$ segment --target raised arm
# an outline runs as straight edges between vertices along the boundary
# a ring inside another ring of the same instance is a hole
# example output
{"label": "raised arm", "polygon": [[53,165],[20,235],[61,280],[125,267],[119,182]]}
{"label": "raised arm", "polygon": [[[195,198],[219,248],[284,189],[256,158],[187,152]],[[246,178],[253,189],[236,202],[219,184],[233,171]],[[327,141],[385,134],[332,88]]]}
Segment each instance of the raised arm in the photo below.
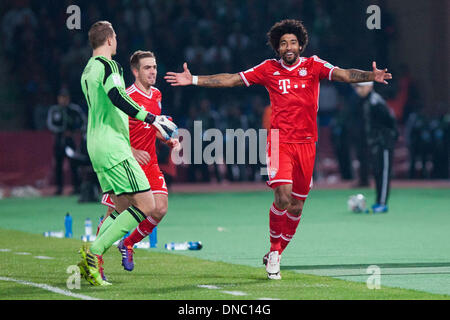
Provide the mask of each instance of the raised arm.
{"label": "raised arm", "polygon": [[337,68],[333,71],[332,78],[333,81],[337,81],[351,83],[364,82],[373,81],[381,83],[388,84],[387,80],[392,79],[392,73],[387,73],[387,69],[382,70],[376,69],[376,62],[374,61],[372,65],[374,71],[364,71],[356,69],[343,69]]}
{"label": "raised arm", "polygon": [[167,82],[174,86],[179,86],[196,85],[204,87],[218,88],[227,87],[244,86],[244,83],[239,74],[233,74],[225,73],[212,75],[196,76],[192,75],[187,67],[187,63],[184,63],[183,66],[184,71],[181,73],[167,72],[165,78]]}

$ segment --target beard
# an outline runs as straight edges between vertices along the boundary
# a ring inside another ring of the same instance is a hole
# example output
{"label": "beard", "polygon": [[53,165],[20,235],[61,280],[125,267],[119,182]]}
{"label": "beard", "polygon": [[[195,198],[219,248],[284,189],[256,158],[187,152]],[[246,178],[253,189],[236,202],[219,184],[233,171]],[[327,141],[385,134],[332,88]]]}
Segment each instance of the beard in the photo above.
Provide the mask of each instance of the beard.
{"label": "beard", "polygon": [[291,65],[296,62],[299,56],[299,52],[289,52],[293,54],[294,55],[288,55],[288,53],[283,54],[282,57],[283,62],[288,65]]}

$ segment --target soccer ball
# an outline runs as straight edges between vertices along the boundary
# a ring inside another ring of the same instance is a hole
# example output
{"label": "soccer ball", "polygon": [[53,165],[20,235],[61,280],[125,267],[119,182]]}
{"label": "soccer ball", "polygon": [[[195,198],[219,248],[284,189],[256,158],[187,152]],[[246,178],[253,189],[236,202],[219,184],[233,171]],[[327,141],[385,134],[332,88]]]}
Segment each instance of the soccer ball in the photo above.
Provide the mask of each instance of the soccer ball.
{"label": "soccer ball", "polygon": [[353,195],[349,197],[347,204],[348,204],[348,210],[357,213],[365,212],[367,211],[366,204],[366,200],[364,196],[365,195],[359,194],[355,195]]}

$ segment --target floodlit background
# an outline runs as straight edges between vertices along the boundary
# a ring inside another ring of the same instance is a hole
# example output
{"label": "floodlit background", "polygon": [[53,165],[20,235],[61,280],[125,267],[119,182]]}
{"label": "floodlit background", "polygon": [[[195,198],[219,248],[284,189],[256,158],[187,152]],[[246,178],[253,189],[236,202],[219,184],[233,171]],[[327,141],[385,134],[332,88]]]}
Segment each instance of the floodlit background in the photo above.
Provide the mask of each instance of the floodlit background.
{"label": "floodlit background", "polygon": [[[199,0],[169,1],[164,0],[132,1],[120,0],[106,1],[42,1],[21,0],[0,2],[1,27],[0,66],[0,184],[4,196],[10,195],[11,187],[26,186],[42,194],[55,193],[57,181],[53,153],[55,136],[48,129],[47,118],[50,107],[58,102],[56,97],[62,91],[70,94],[71,101],[87,113],[87,106],[80,88],[80,75],[91,53],[87,39],[87,31],[93,22],[102,19],[112,22],[118,37],[118,51],[115,59],[123,66],[127,86],[133,83],[128,61],[130,54],[139,49],[150,50],[156,53],[159,74],[156,85],[163,94],[163,113],[172,115],[178,126],[192,130],[193,120],[201,120],[203,128],[233,129],[264,128],[269,104],[267,92],[263,87],[223,89],[211,89],[195,87],[171,88],[162,77],[168,71],[182,71],[182,62],[187,61],[192,74],[233,73],[248,69],[266,59],[276,57],[267,43],[266,33],[275,22],[285,18],[295,18],[303,21],[309,33],[310,41],[304,56],[316,55],[339,67],[371,70],[371,62],[376,60],[379,68],[388,68],[394,78],[388,86],[377,84],[374,89],[385,98],[396,117],[400,134],[395,150],[393,178],[402,182],[420,179],[448,180],[450,128],[449,101],[449,3],[445,0],[423,1],[336,1],[326,0],[304,1],[203,1]],[[314,178],[316,185],[347,186],[359,185],[359,166],[352,130],[355,121],[343,117],[355,93],[349,85],[322,81],[319,114],[320,138]],[[174,188],[181,183],[211,183],[218,188],[234,181],[260,186],[265,177],[260,175],[259,165],[183,165],[175,167],[170,163],[169,150],[160,145],[159,159],[169,183]],[[76,184],[82,184],[86,176],[79,166],[73,176],[67,159],[63,164],[65,193],[71,193],[74,176],[80,176]],[[68,30],[67,21],[72,14],[65,11],[73,3],[80,8],[80,29]],[[368,30],[367,21],[372,14],[365,11],[374,4],[380,8],[380,29]],[[81,124],[76,124],[71,134],[76,150],[83,150]]]}

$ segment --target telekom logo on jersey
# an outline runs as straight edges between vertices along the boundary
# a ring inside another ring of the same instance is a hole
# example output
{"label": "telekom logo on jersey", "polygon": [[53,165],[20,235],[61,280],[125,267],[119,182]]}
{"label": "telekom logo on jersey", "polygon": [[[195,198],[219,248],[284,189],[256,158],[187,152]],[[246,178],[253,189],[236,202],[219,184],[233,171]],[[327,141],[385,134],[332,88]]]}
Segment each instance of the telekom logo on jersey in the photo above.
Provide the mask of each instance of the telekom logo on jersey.
{"label": "telekom logo on jersey", "polygon": [[[279,89],[282,90],[281,94],[287,94],[290,92],[287,90],[291,88],[291,84],[290,79],[282,79],[278,81]],[[294,89],[296,89],[300,86],[297,84],[295,84],[293,85]],[[302,83],[301,88],[305,88],[306,86],[307,85],[303,84]]]}
{"label": "telekom logo on jersey", "polygon": [[289,92],[286,90],[291,88],[290,84],[290,80],[288,79],[282,79],[278,81],[279,87],[279,89],[282,90],[282,94],[286,94]]}

